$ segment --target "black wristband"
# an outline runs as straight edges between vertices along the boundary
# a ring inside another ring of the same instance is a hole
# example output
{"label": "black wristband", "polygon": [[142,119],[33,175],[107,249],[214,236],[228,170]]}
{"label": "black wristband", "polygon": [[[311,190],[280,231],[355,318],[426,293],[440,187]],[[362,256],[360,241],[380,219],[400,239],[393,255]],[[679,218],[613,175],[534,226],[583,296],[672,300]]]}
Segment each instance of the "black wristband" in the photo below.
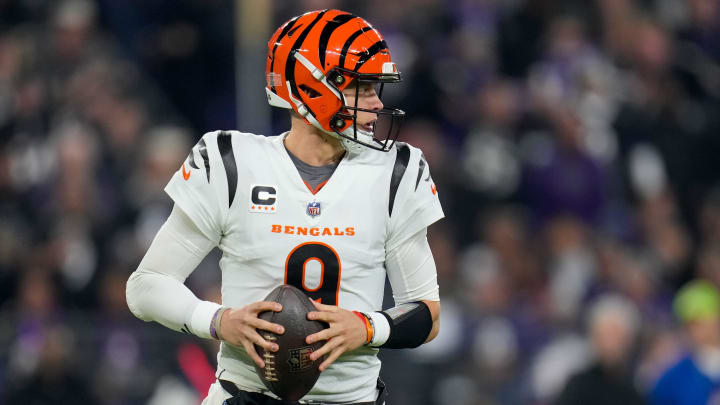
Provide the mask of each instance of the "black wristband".
{"label": "black wristband", "polygon": [[380,347],[393,349],[414,348],[419,346],[426,341],[432,329],[433,322],[429,307],[422,300],[405,304],[379,312],[386,317],[390,326],[390,334],[388,340]]}

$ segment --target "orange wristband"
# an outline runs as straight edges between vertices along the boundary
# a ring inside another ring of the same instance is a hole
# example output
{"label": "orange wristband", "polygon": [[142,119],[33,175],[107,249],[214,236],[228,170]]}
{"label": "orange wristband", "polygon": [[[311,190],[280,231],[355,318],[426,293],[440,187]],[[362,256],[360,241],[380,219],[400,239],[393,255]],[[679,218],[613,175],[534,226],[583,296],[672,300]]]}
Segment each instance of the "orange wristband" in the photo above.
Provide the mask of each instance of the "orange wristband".
{"label": "orange wristband", "polygon": [[365,344],[369,344],[372,340],[374,333],[374,331],[372,326],[367,316],[364,314],[358,311],[353,311],[353,313],[357,316],[364,322],[366,329],[367,336]]}

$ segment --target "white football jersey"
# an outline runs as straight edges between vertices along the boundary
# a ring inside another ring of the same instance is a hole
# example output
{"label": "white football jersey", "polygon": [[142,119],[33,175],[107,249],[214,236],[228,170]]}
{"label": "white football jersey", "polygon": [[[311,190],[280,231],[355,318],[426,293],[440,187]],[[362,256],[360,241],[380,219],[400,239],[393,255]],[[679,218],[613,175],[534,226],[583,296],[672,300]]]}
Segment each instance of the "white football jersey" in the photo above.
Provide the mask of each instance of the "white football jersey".
{"label": "white football jersey", "polygon": [[[286,283],[298,287],[314,299],[350,310],[369,312],[381,310],[386,275],[385,262],[386,253],[443,216],[437,192],[421,150],[400,142],[388,153],[371,150],[343,158],[330,179],[317,190],[310,190],[299,174],[283,144],[284,135],[268,137],[233,131],[218,131],[204,135],[166,187],[166,191],[176,203],[221,250],[222,298],[224,306],[239,307],[261,300],[277,286]],[[364,346],[342,356],[323,372],[315,386],[303,400],[341,402],[373,399],[380,368],[377,349]],[[249,391],[267,391],[255,371],[253,362],[243,349],[223,343],[218,356],[218,375]]]}

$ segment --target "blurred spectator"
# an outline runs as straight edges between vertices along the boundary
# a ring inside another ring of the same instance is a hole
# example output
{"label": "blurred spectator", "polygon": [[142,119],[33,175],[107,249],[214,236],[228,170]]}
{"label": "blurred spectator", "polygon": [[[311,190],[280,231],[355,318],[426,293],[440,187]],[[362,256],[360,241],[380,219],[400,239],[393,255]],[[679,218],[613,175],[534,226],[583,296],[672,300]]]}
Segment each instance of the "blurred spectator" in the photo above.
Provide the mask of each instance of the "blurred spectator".
{"label": "blurred spectator", "polygon": [[596,277],[597,267],[596,259],[592,252],[590,235],[586,226],[576,218],[569,216],[556,217],[546,226],[547,256],[550,277],[549,284],[550,304],[556,321],[563,324],[572,322],[581,311],[581,304],[590,292],[590,288]]}
{"label": "blurred spectator", "polygon": [[110,269],[102,277],[98,291],[101,312],[98,317],[96,328],[99,344],[98,352],[94,360],[98,365],[98,369],[92,378],[92,385],[95,392],[103,404],[119,404],[129,400],[140,403],[152,389],[148,381],[150,376],[146,368],[143,364],[142,342],[138,339],[138,328],[133,327],[134,323],[131,317],[125,309],[125,289],[126,277],[125,272],[115,269]]}
{"label": "blurred spectator", "polygon": [[594,358],[592,364],[586,369],[571,377],[555,402],[556,405],[580,405],[609,404],[640,405],[646,403],[632,382],[629,360],[636,333],[640,325],[639,314],[630,302],[619,296],[604,296],[594,302],[589,311],[589,334]]}
{"label": "blurred spectator", "polygon": [[11,381],[15,379],[22,380],[37,373],[42,358],[46,340],[50,330],[61,322],[61,317],[57,291],[51,279],[52,275],[44,269],[31,269],[24,270],[18,284],[18,295],[16,301],[12,303],[15,308],[16,322],[13,326],[13,334],[14,340],[11,344],[13,349],[9,351],[7,369],[9,373],[8,379]]}
{"label": "blurred spectator", "polygon": [[702,240],[709,244],[720,243],[720,188],[716,188],[709,192],[700,207],[700,213],[698,217],[698,227]]}
{"label": "blurred spectator", "polygon": [[543,404],[549,403],[559,394],[568,378],[585,367],[591,361],[587,343],[582,337],[575,333],[566,333],[557,337],[538,352],[531,365],[531,372],[532,400]]}
{"label": "blurred spectator", "polygon": [[679,218],[680,213],[674,195],[665,191],[642,200],[638,204],[639,213],[637,213],[648,253],[656,264],[656,269],[660,272],[660,276],[675,285],[682,285],[690,275],[691,259],[691,241],[689,232]]}
{"label": "blurred spectator", "polygon": [[709,243],[700,249],[697,260],[698,276],[708,280],[713,283],[716,287],[720,287],[720,244],[716,243]]}
{"label": "blurred spectator", "polygon": [[583,128],[576,113],[566,109],[561,109],[552,112],[550,117],[554,129],[551,135],[540,133],[529,135],[524,139],[521,146],[525,160],[525,178],[524,192],[527,202],[534,212],[537,221],[541,224],[558,215],[572,215],[586,223],[595,225],[600,222],[603,211],[606,207],[608,196],[605,186],[607,182],[606,175],[599,162],[586,152],[582,146]]}
{"label": "blurred spectator", "polygon": [[707,281],[695,280],[684,286],[677,294],[674,303],[675,313],[684,324],[688,340],[688,353],[666,371],[657,382],[651,393],[651,403],[657,405],[692,405],[711,404],[718,400],[720,393],[720,293],[717,288]]}
{"label": "blurred spectator", "polygon": [[679,39],[691,42],[701,50],[704,54],[720,63],[720,5],[717,1],[711,0],[691,0],[687,2],[689,14],[689,20],[686,26],[678,33]]}
{"label": "blurred spectator", "polygon": [[3,404],[42,404],[46,403],[73,404],[79,402],[91,404],[97,403],[87,383],[79,365],[76,349],[76,338],[72,330],[63,326],[57,296],[49,272],[38,269],[29,269],[24,273],[19,285],[19,298],[16,303],[18,318],[15,341],[12,345],[9,367],[8,383]]}
{"label": "blurred spectator", "polygon": [[63,327],[56,327],[49,330],[40,343],[41,349],[36,370],[16,385],[9,386],[3,403],[8,405],[39,404],[51,403],[60,405],[81,403],[91,405],[100,404],[90,391],[87,384],[78,370],[77,365],[74,361],[75,353],[73,333],[68,329]]}
{"label": "blurred spectator", "polygon": [[520,182],[521,170],[521,164],[517,147],[514,141],[515,127],[516,123],[519,119],[520,100],[518,92],[511,82],[499,80],[488,83],[478,93],[478,119],[472,132],[465,138],[461,156],[464,176],[468,181],[468,186],[492,199],[502,199],[508,197],[517,191]]}

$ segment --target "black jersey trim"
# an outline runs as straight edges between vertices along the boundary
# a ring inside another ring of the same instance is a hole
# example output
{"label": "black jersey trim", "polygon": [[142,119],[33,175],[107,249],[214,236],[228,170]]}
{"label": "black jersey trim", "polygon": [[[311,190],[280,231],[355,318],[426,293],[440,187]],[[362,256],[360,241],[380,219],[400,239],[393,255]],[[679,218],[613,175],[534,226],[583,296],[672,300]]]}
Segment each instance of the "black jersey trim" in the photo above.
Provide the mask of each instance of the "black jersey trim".
{"label": "black jersey trim", "polygon": [[396,145],[397,154],[390,183],[389,204],[389,217],[392,213],[395,199],[399,185],[406,170],[409,160],[410,154],[410,150],[407,144],[399,142]]}
{"label": "black jersey trim", "polygon": [[200,168],[196,165],[194,157],[194,148],[193,148],[188,155],[187,159],[191,168],[198,169]]}
{"label": "black jersey trim", "polygon": [[416,192],[422,176],[422,174],[426,165],[426,163],[424,157],[422,154],[419,163],[419,167],[416,181],[415,190]]}
{"label": "black jersey trim", "polygon": [[218,147],[225,170],[227,180],[229,200],[229,207],[231,206],[234,199],[237,187],[238,178],[237,167],[232,144],[232,133],[223,131],[218,135],[217,140]]}
{"label": "black jersey trim", "polygon": [[206,170],[206,174],[208,183],[210,182],[210,162],[208,157],[207,148],[204,138],[201,138],[199,142],[198,143],[199,148],[198,149],[201,157],[203,161],[203,164]]}

